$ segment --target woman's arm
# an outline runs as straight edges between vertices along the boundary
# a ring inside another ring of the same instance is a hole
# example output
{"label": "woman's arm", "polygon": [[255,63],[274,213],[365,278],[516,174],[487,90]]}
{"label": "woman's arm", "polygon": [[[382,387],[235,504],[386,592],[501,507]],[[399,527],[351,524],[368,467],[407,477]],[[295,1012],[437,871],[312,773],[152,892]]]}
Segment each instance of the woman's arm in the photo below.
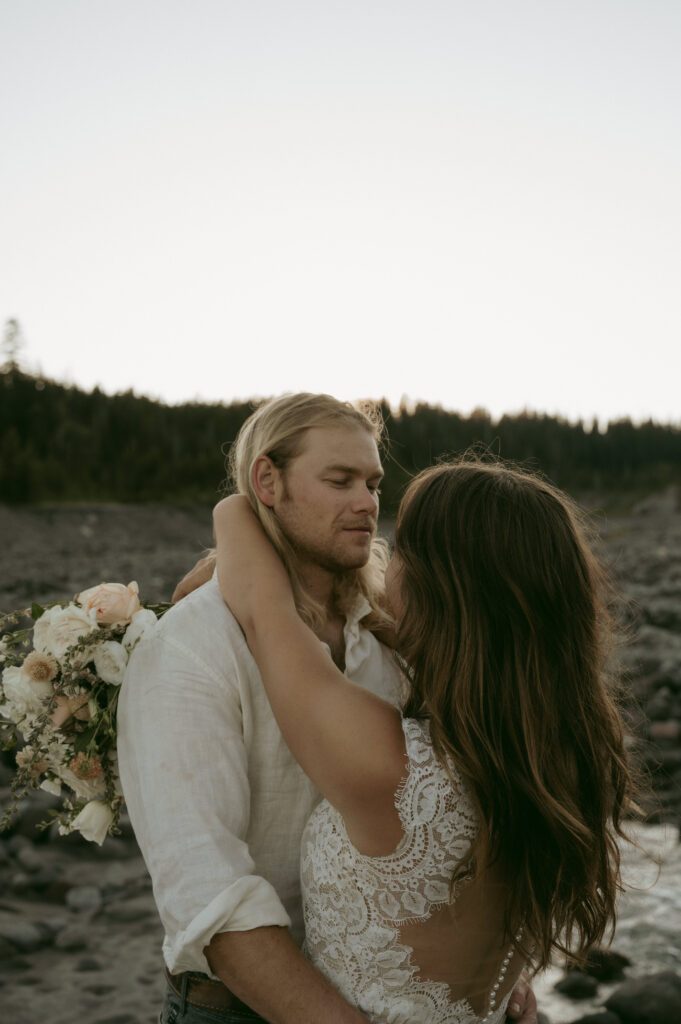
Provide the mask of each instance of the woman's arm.
{"label": "woman's arm", "polygon": [[224,599],[241,625],[259,669],[274,714],[291,752],[318,788],[343,815],[352,838],[364,853],[390,853],[403,832],[394,805],[394,794],[405,772],[405,746],[399,713],[393,707],[343,676],[313,633],[298,616],[287,572],[263,531],[246,498],[235,495],[220,502],[214,510],[218,579]]}

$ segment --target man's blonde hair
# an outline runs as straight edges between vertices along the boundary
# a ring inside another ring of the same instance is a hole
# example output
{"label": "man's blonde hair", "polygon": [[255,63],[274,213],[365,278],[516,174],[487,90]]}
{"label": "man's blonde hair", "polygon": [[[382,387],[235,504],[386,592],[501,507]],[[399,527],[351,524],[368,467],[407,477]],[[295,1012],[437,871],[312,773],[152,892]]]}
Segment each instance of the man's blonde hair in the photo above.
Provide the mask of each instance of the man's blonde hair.
{"label": "man's blonde hair", "polygon": [[[296,605],[301,616],[313,629],[321,627],[327,616],[327,610],[304,590],[297,564],[296,552],[282,531],[276,514],[257,497],[253,482],[253,469],[257,459],[265,454],[281,473],[285,474],[287,467],[302,451],[307,430],[317,427],[337,427],[362,428],[381,446],[384,428],[380,410],[374,403],[364,403],[357,407],[326,394],[288,393],[262,404],[243,424],[229,454],[230,481],[235,490],[247,496],[265,531],[287,567],[292,583]],[[387,544],[381,539],[374,539],[367,565],[339,573],[335,593],[338,610],[347,613],[360,595],[366,597],[372,607],[372,614],[366,624],[376,628],[391,621],[383,608],[384,575],[389,555]]]}

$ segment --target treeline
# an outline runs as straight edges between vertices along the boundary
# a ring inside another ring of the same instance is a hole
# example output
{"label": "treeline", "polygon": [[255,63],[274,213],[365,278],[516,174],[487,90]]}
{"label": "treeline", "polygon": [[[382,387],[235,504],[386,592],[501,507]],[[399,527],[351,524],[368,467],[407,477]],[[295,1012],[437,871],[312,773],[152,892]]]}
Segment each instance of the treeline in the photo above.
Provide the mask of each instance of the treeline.
{"label": "treeline", "polygon": [[[10,363],[0,371],[0,501],[15,503],[47,501],[168,501],[213,502],[220,493],[225,476],[225,455],[246,416],[254,409],[254,403],[166,405],[128,392],[110,397],[97,389],[90,393],[27,374]],[[525,413],[493,420],[484,410],[467,416],[423,404],[395,410],[382,403],[389,441],[382,501],[385,512],[394,511],[409,475],[438,459],[476,444],[539,470],[569,491],[648,489],[681,480],[681,427],[650,422],[635,426],[628,420],[609,423],[605,431],[549,416]]]}

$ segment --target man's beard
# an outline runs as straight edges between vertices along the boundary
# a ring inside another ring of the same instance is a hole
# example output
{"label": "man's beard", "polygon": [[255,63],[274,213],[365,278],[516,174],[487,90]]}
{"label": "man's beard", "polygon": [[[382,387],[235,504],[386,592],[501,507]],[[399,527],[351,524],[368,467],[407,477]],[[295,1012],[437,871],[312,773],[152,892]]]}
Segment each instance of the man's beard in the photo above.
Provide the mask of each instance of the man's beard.
{"label": "man's beard", "polygon": [[282,532],[293,549],[296,559],[302,562],[312,563],[329,572],[336,574],[344,573],[362,568],[368,562],[369,554],[347,552],[344,556],[335,552],[324,545],[311,543],[305,538],[297,536],[282,526]]}

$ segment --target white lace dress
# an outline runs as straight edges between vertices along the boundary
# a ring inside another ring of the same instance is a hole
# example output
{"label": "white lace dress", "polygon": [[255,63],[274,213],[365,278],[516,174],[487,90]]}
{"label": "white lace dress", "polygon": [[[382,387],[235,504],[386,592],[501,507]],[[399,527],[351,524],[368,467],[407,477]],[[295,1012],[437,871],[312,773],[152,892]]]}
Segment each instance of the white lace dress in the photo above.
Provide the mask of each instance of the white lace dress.
{"label": "white lace dress", "polygon": [[[400,941],[400,926],[429,918],[437,908],[450,902],[450,880],[477,833],[477,817],[463,781],[455,772],[457,790],[433,753],[427,722],[405,719],[403,723],[409,764],[407,777],[396,795],[396,805],[405,833],[394,854],[375,858],[360,854],[349,840],[341,815],[325,800],[317,807],[308,821],[302,840],[301,878],[305,921],[305,952],[309,959],[329,978],[351,1004],[358,1006],[373,1024],[471,1024],[480,1020],[466,999],[452,1001],[450,988],[445,982],[419,979],[417,966],[412,963],[412,949]],[[508,994],[484,1019],[495,1024],[504,1020]],[[509,961],[507,956],[501,976],[501,982]]]}

